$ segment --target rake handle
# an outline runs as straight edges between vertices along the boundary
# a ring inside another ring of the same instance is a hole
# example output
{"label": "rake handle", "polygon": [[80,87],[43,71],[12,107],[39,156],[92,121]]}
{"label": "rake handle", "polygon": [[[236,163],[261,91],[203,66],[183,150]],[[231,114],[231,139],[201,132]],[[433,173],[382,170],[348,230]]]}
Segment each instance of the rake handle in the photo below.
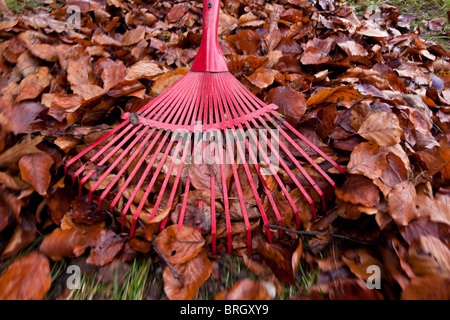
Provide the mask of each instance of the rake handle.
{"label": "rake handle", "polygon": [[228,68],[218,41],[218,29],[220,5],[220,0],[203,0],[203,34],[202,41],[195,60],[190,71],[201,72],[227,72]]}

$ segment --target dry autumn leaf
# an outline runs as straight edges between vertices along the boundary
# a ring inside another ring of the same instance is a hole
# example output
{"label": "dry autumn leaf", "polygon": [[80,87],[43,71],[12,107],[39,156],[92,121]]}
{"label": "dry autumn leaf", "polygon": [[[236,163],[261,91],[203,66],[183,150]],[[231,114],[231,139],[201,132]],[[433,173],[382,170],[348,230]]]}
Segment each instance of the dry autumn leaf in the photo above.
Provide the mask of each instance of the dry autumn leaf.
{"label": "dry autumn leaf", "polygon": [[416,191],[414,185],[411,181],[404,181],[393,188],[389,194],[387,200],[387,208],[388,212],[399,226],[404,226],[408,224],[416,215],[416,200],[417,196]]}
{"label": "dry autumn leaf", "polygon": [[203,251],[184,263],[178,263],[173,266],[175,271],[180,275],[183,282],[183,284],[180,283],[179,279],[175,278],[169,267],[166,267],[163,274],[164,284],[164,290],[170,300],[192,300],[200,287],[210,276],[212,269],[212,265],[204,251]]}
{"label": "dry autumn leaf", "polygon": [[30,252],[27,256],[19,258],[10,265],[0,277],[0,300],[42,300],[49,289],[51,285],[50,265],[48,259],[44,255],[37,252]]}
{"label": "dry autumn leaf", "polygon": [[289,87],[285,86],[281,86],[270,90],[267,94],[265,98],[265,102],[269,104],[272,103],[279,107],[278,112],[286,116],[288,121],[293,122],[298,122],[302,116],[305,112],[307,106],[305,96],[300,92],[296,91]]}
{"label": "dry autumn leaf", "polygon": [[22,179],[27,182],[31,184],[37,192],[41,195],[46,195],[49,186],[51,181],[51,177],[50,169],[54,162],[53,158],[48,154],[44,152],[38,153],[33,153],[25,155],[20,159],[19,163],[19,167]]}
{"label": "dry autumn leaf", "polygon": [[190,227],[183,225],[179,231],[177,225],[171,225],[162,231],[155,239],[156,243],[170,263],[178,264],[186,262],[195,257],[201,250],[205,242],[205,241],[198,231]]}
{"label": "dry autumn leaf", "polygon": [[399,124],[399,120],[395,114],[387,112],[375,112],[370,114],[368,118],[362,123],[360,128],[357,133],[367,140],[371,142],[375,143],[380,146],[389,146],[394,145],[400,142],[403,130],[401,128]]}

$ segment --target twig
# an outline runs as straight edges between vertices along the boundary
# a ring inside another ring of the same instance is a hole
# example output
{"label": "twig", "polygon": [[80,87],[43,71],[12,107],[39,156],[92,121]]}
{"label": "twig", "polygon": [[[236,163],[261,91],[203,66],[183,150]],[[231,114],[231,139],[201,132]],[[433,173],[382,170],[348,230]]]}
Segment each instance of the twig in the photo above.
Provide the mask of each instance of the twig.
{"label": "twig", "polygon": [[273,228],[282,230],[288,232],[290,232],[302,235],[317,236],[317,235],[335,237],[333,238],[338,238],[351,241],[365,245],[370,245],[370,243],[365,241],[363,241],[346,236],[342,235],[329,233],[312,231],[296,230],[290,229],[276,225],[269,225],[270,228]]}
{"label": "twig", "polygon": [[184,288],[185,286],[184,282],[181,277],[175,270],[171,264],[167,259],[164,254],[160,249],[155,240],[153,238],[152,243],[152,244],[157,252],[161,257],[163,259],[167,266],[170,270],[175,278],[180,282],[181,288]]}

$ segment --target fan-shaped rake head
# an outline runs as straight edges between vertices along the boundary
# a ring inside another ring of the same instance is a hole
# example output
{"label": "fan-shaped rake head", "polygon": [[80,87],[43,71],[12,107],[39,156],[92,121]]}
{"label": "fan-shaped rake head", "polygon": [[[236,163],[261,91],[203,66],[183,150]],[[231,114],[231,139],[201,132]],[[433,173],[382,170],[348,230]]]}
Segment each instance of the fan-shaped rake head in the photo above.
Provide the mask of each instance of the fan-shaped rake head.
{"label": "fan-shaped rake head", "polygon": [[[316,218],[316,204],[310,192],[315,192],[322,209],[326,209],[326,197],[319,184],[311,175],[312,169],[334,188],[335,184],[323,168],[310,157],[311,151],[326,160],[341,172],[345,172],[339,165],[286,121],[276,112],[277,106],[264,104],[228,72],[195,72],[191,71],[169,89],[135,113],[125,113],[121,124],[66,163],[66,172],[71,165],[79,164],[72,177],[73,181],[79,180],[79,194],[85,185],[89,190],[89,202],[98,199],[98,210],[107,205],[110,211],[119,210],[123,230],[127,222],[127,215],[131,214],[130,235],[134,235],[138,220],[147,224],[160,221],[163,229],[169,218],[181,228],[194,202],[198,204],[195,209],[203,210],[208,205],[208,216],[189,223],[200,229],[211,231],[212,250],[216,252],[217,237],[226,236],[223,232],[218,233],[218,225],[225,225],[228,250],[232,250],[233,221],[237,219],[244,222],[248,248],[251,249],[251,234],[255,208],[263,221],[269,241],[273,239],[269,225],[274,218],[281,227],[285,222],[275,193],[281,193],[295,216],[295,224],[300,227],[300,212],[297,200],[292,197],[292,190],[298,189],[304,202],[309,204],[312,215]],[[300,145],[307,146],[309,150],[304,150]]]}

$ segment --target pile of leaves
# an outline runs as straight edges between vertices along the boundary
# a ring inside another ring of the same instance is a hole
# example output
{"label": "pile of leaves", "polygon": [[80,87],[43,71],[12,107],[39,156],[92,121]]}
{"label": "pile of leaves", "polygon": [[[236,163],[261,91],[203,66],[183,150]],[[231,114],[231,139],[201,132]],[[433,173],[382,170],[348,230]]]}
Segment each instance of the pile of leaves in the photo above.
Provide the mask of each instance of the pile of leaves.
{"label": "pile of leaves", "polygon": [[[438,45],[421,39],[419,34],[409,32],[395,7],[385,6],[377,21],[369,14],[357,19],[353,9],[345,4],[325,1],[288,0],[270,1],[225,0],[222,5],[219,24],[219,40],[231,73],[266,103],[276,103],[285,118],[347,170],[347,176],[333,172],[339,187],[329,195],[333,209],[319,214],[316,220],[302,207],[302,228],[311,234],[302,236],[290,230],[281,234],[274,228],[275,242],[268,243],[257,219],[253,228],[252,253],[246,251],[244,222],[233,221],[233,252],[242,256],[247,266],[260,280],[240,280],[231,289],[220,292],[218,299],[270,299],[281,295],[281,284],[296,285],[295,276],[300,260],[312,270],[319,270],[316,283],[298,294],[298,298],[363,299],[412,299],[425,298],[448,299],[450,291],[450,143],[449,139],[450,105],[450,65],[448,52]],[[160,255],[168,265],[163,273],[165,294],[171,299],[193,299],[201,284],[214,275],[214,260],[226,252],[224,244],[214,256],[210,247],[211,236],[207,228],[186,225],[179,231],[171,224],[159,233],[159,226],[142,224],[136,238],[121,232],[116,215],[87,204],[85,196],[77,197],[77,189],[63,173],[63,163],[118,124],[122,113],[136,111],[181,78],[188,70],[200,45],[202,29],[202,1],[89,0],[68,2],[60,7],[51,3],[19,16],[5,10],[0,25],[0,259],[13,261],[0,277],[0,298],[43,299],[51,286],[50,263],[84,256],[87,263],[101,268],[114,261],[129,262],[139,255]],[[367,284],[372,264],[381,269],[381,290],[371,290]],[[294,212],[283,200],[282,194],[274,189],[274,195],[282,209],[283,220],[293,221]],[[37,249],[17,259],[16,255],[40,237],[44,237]],[[80,29],[74,28],[71,4],[81,8]],[[191,210],[192,221],[201,221],[202,210]],[[293,196],[300,197],[298,190],[287,182]],[[319,185],[327,185],[320,176],[313,176]],[[175,215],[177,209],[167,208],[166,216]],[[329,234],[341,234],[340,241]]]}

